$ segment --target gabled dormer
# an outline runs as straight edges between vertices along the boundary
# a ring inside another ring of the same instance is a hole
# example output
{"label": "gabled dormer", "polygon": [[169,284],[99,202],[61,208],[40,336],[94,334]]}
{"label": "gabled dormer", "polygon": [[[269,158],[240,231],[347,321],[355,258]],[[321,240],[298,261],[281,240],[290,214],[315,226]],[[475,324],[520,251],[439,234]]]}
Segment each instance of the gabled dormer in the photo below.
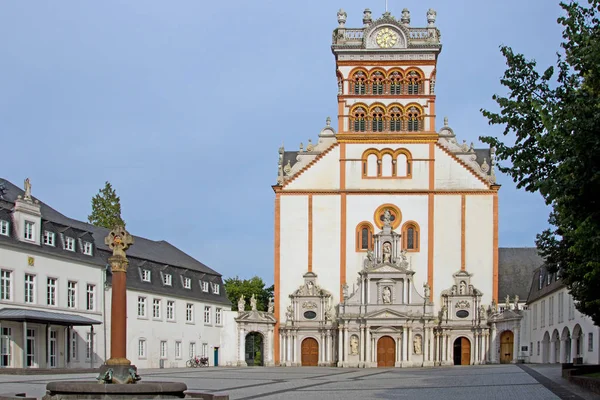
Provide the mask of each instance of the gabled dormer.
{"label": "gabled dormer", "polygon": [[41,219],[41,207],[38,200],[34,200],[31,195],[31,185],[28,177],[25,181],[25,191],[24,195],[19,195],[15,202],[15,206],[12,215],[12,223],[16,239],[21,241],[38,245],[41,245],[41,232],[42,228]]}

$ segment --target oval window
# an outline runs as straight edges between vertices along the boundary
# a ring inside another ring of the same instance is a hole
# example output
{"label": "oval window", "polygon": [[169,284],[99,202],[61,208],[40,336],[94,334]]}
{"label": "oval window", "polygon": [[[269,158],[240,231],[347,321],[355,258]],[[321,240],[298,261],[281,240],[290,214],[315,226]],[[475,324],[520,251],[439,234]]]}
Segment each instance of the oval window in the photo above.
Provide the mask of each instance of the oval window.
{"label": "oval window", "polygon": [[317,315],[316,312],[312,311],[306,311],[304,314],[304,318],[307,319],[315,319]]}
{"label": "oval window", "polygon": [[460,310],[456,312],[456,316],[459,318],[465,318],[469,316],[469,312],[465,310]]}

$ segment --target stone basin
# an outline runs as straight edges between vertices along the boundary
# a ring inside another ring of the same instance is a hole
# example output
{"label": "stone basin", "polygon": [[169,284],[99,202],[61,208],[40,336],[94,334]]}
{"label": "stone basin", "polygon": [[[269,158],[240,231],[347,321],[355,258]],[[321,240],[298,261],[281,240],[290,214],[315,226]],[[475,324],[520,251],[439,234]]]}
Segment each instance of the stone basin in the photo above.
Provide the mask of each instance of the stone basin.
{"label": "stone basin", "polygon": [[47,400],[76,399],[135,399],[139,400],[144,399],[178,399],[186,397],[187,384],[176,382],[140,382],[133,384],[105,384],[96,382],[76,381],[57,381],[49,382],[46,387],[47,393],[42,399]]}

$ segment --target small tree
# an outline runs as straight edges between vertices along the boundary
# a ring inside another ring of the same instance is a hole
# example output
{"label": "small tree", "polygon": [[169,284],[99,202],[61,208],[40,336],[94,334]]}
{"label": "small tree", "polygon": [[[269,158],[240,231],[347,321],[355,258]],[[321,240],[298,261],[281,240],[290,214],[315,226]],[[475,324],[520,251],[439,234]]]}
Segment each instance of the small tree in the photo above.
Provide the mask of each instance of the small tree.
{"label": "small tree", "polygon": [[232,302],[232,310],[238,310],[238,305],[237,303],[242,294],[244,295],[246,302],[245,309],[249,310],[250,306],[249,300],[253,294],[257,301],[257,310],[262,311],[267,311],[269,299],[273,296],[273,285],[265,289],[265,284],[261,277],[256,276],[250,279],[241,279],[237,276],[234,278],[229,278],[225,279],[224,284],[228,299]]}
{"label": "small tree", "polygon": [[92,198],[92,212],[88,217],[88,221],[93,225],[110,229],[119,226],[125,227],[125,223],[121,217],[121,210],[120,199],[117,195],[111,184],[107,181],[104,188],[98,191],[100,192]]}

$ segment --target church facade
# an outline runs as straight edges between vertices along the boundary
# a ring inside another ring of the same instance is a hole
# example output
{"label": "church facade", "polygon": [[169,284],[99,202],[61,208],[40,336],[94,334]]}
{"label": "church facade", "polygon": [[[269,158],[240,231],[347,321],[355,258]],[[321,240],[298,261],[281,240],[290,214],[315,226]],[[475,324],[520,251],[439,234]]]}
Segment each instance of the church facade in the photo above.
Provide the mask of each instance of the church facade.
{"label": "church facade", "polygon": [[332,51],[335,58],[338,87],[337,132],[328,120],[317,140],[292,152],[280,147],[277,182],[273,187],[275,194],[275,234],[274,265],[275,301],[274,362],[281,365],[334,365],[346,367],[413,366],[484,363],[489,360],[493,338],[487,321],[498,300],[498,187],[494,178],[494,149],[479,149],[458,140],[445,119],[443,127],[436,129],[436,64],[442,48],[434,10],[427,11],[425,27],[413,27],[408,9],[397,19],[387,12],[376,20],[368,9],[363,14],[363,28],[346,28],[346,12],[338,11],[338,26],[333,33]]}

